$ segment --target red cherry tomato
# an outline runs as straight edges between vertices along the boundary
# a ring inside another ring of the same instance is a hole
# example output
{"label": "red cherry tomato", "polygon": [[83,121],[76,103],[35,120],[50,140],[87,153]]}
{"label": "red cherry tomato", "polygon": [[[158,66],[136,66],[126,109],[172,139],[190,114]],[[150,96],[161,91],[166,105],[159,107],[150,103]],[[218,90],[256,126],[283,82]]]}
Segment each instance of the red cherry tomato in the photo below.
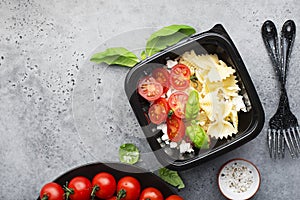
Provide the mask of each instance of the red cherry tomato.
{"label": "red cherry tomato", "polygon": [[167,133],[170,140],[174,142],[178,142],[181,141],[185,134],[185,126],[183,122],[180,118],[177,117],[173,114],[172,116],[167,118]]}
{"label": "red cherry tomato", "polygon": [[120,200],[138,200],[140,194],[141,188],[140,182],[135,178],[130,176],[125,176],[118,181],[117,188],[117,198],[118,196]]}
{"label": "red cherry tomato", "polygon": [[110,174],[105,172],[101,172],[94,176],[93,181],[92,179],[92,184],[95,191],[95,194],[98,198],[105,199],[112,197],[116,191],[116,181],[114,177]]}
{"label": "red cherry tomato", "polygon": [[149,117],[151,122],[155,124],[160,124],[165,121],[168,115],[170,108],[166,99],[164,98],[160,98],[156,100],[155,101],[152,105],[151,105],[149,109],[148,114]]}
{"label": "red cherry tomato", "polygon": [[140,199],[138,200],[164,200],[164,198],[161,192],[157,189],[153,187],[147,187],[149,188],[145,188],[142,192],[140,196]]}
{"label": "red cherry tomato", "polygon": [[161,96],[162,96],[163,92],[163,86],[152,77],[150,76],[145,76],[139,81],[138,86],[138,93],[147,100],[149,101],[153,101],[157,99]]}
{"label": "red cherry tomato", "polygon": [[64,191],[61,185],[57,184],[58,183],[50,182],[52,183],[48,183],[43,186],[40,192],[40,199],[43,200],[62,200],[64,197]]}
{"label": "red cherry tomato", "polygon": [[179,91],[172,93],[168,100],[169,105],[174,112],[177,117],[181,118],[185,118],[185,109],[188,98],[188,95],[186,93]]}
{"label": "red cherry tomato", "polygon": [[117,200],[117,198],[118,197],[114,196],[108,199],[105,200]]}
{"label": "red cherry tomato", "polygon": [[170,107],[167,100],[164,98],[160,98],[158,99],[153,103],[158,104],[159,104],[163,106],[164,106],[165,109],[167,113],[169,112],[170,108]]}
{"label": "red cherry tomato", "polygon": [[168,90],[170,86],[170,81],[169,83],[170,75],[170,74],[168,70],[164,68],[157,68],[153,70],[152,75],[156,80],[157,81],[163,86],[163,93],[166,93]]}
{"label": "red cherry tomato", "polygon": [[170,196],[165,199],[166,200],[185,200],[183,198],[177,195],[172,195]]}
{"label": "red cherry tomato", "polygon": [[189,69],[186,65],[181,64],[177,64],[171,69],[170,78],[170,83],[174,89],[180,90],[184,90],[189,87],[190,81],[190,77],[191,73]]}
{"label": "red cherry tomato", "polygon": [[148,114],[151,122],[155,124],[160,124],[166,120],[168,114],[164,107],[164,106],[160,105],[162,104],[158,104],[154,103],[156,104],[152,104],[149,109]]}
{"label": "red cherry tomato", "polygon": [[69,199],[72,200],[89,200],[92,189],[92,185],[90,181],[85,177],[79,176],[74,178],[69,182],[67,190],[67,195],[69,195]]}

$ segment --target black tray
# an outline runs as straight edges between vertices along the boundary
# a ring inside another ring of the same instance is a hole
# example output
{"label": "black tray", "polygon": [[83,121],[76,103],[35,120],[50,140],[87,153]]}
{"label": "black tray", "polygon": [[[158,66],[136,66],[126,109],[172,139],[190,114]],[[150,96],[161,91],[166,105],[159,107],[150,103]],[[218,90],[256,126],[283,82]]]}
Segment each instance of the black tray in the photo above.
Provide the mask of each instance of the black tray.
{"label": "black tray", "polygon": [[[113,175],[117,181],[125,176],[132,176],[138,179],[141,185],[141,189],[148,187],[154,187],[159,189],[162,193],[165,198],[173,194],[176,194],[165,182],[154,174],[150,172],[148,172],[141,168],[136,166],[119,163],[93,163],[76,168],[69,171],[60,176],[53,181],[61,185],[65,185],[67,181],[69,182],[73,178],[77,176],[83,176],[91,180],[92,180],[95,175],[101,172],[107,172]],[[39,196],[36,200],[40,200]]]}
{"label": "black tray", "polygon": [[[249,75],[240,55],[232,41],[222,25],[216,24],[211,30],[197,34],[146,59],[139,63],[129,71],[125,80],[125,90],[131,106],[148,141],[158,160],[165,166],[171,169],[176,170],[188,169],[208,160],[216,157],[238,147],[255,138],[260,132],[264,123],[264,113],[262,105]],[[241,89],[241,93],[244,97],[245,102],[248,112],[239,112],[239,122],[238,133],[232,137],[225,139],[219,139],[211,142],[215,145],[209,151],[199,152],[193,157],[189,156],[183,159],[175,155],[171,155],[166,153],[157,140],[163,133],[157,130],[155,125],[149,122],[147,118],[147,111],[149,107],[149,102],[141,97],[136,90],[139,79],[147,74],[151,74],[154,68],[162,67],[168,59],[174,59],[185,52],[193,49],[198,54],[208,53],[217,54],[219,58],[234,68],[235,68],[239,86]]]}

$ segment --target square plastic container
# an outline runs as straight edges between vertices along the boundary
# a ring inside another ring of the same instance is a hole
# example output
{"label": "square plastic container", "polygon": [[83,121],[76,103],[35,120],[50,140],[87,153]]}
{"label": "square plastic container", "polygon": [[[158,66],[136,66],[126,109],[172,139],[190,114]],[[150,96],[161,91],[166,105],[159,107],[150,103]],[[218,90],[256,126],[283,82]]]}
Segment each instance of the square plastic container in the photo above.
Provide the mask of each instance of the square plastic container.
{"label": "square plastic container", "polygon": [[[264,123],[264,111],[257,93],[241,57],[232,41],[222,25],[216,24],[211,30],[191,36],[191,37],[152,56],[141,62],[131,69],[127,75],[125,81],[125,91],[132,108],[143,131],[154,153],[161,164],[173,170],[183,170],[193,167],[210,159],[217,157],[246,143],[255,138],[260,132]],[[226,139],[212,139],[213,146],[208,150],[203,151],[201,150],[197,151],[193,154],[182,155],[179,152],[161,144],[159,139],[163,134],[161,130],[157,129],[157,125],[150,123],[147,115],[150,103],[138,94],[137,87],[139,80],[146,75],[150,74],[156,68],[164,66],[167,60],[173,60],[177,58],[185,52],[193,50],[198,54],[217,54],[220,59],[235,69],[239,87],[241,88],[240,93],[243,97],[248,112],[239,112],[238,116],[239,122],[238,129],[238,133]]]}

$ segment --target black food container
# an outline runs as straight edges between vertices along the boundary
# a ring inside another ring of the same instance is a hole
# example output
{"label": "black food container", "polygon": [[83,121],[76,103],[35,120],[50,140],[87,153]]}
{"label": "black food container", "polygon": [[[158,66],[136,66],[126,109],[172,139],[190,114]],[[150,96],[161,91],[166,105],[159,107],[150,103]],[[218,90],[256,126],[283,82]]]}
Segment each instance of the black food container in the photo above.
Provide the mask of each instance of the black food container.
{"label": "black food container", "polygon": [[[263,108],[253,84],[241,57],[232,41],[222,25],[216,24],[211,30],[191,36],[187,39],[156,54],[139,63],[133,68],[128,73],[125,80],[125,90],[131,106],[146,137],[154,153],[161,164],[173,170],[181,170],[190,168],[234,149],[248,142],[256,137],[260,132],[264,123],[264,113]],[[173,60],[177,58],[185,52],[193,50],[198,54],[217,54],[220,59],[235,69],[239,87],[241,88],[240,93],[243,97],[248,112],[239,112],[238,117],[239,122],[238,129],[238,133],[225,139],[212,139],[213,146],[208,150],[203,151],[195,150],[194,154],[183,155],[161,144],[159,138],[163,135],[162,131],[157,129],[157,125],[150,123],[147,115],[150,103],[138,94],[137,87],[139,80],[146,75],[150,74],[156,68],[164,66],[167,60]]]}
{"label": "black food container", "polygon": [[[173,189],[168,186],[164,181],[154,174],[150,172],[148,172],[141,168],[136,166],[120,163],[93,163],[84,165],[71,170],[63,174],[54,180],[52,181],[62,186],[66,185],[66,183],[71,181],[74,177],[82,176],[87,178],[92,182],[93,177],[97,175],[98,173],[105,172],[109,173],[114,176],[117,182],[123,177],[130,176],[134,177],[140,181],[141,187],[143,189],[150,187],[156,187],[160,190],[164,197],[167,197],[177,193]],[[100,200],[96,196],[95,200]],[[41,200],[38,196],[37,200]]]}

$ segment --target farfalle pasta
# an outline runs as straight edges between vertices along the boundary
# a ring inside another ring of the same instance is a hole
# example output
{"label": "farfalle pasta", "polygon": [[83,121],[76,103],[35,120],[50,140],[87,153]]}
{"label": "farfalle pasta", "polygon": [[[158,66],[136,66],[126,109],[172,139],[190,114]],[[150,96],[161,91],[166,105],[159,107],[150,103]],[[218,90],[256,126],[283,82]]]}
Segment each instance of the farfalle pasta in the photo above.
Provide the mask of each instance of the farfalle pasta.
{"label": "farfalle pasta", "polygon": [[218,58],[219,57],[215,54],[196,55],[195,51],[191,51],[183,54],[180,59],[179,62],[187,65],[197,78],[198,84],[201,84],[201,90],[198,90],[201,96],[200,100],[200,107],[202,111],[198,112],[203,116],[200,118],[204,119],[203,114],[203,110],[206,115],[206,119],[205,124],[203,120],[199,124],[204,127],[204,129],[209,136],[217,138],[226,138],[238,132],[238,111],[243,110],[245,111],[245,107],[242,98],[239,94],[240,89],[237,82],[234,69]]}

